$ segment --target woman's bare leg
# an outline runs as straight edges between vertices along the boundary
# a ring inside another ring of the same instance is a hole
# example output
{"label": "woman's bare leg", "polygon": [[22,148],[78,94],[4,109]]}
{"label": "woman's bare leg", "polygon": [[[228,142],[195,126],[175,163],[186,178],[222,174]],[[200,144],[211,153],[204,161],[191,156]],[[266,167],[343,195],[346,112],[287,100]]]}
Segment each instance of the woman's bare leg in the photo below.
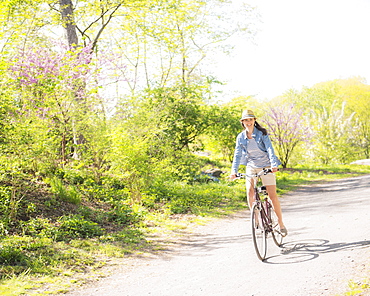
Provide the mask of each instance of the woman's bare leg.
{"label": "woman's bare leg", "polygon": [[276,190],[276,185],[267,185],[266,188],[268,194],[270,199],[271,199],[275,212],[278,218],[278,221],[280,228],[285,228],[283,221],[282,214],[281,206],[280,203]]}
{"label": "woman's bare leg", "polygon": [[252,178],[248,178],[246,182],[246,188],[248,204],[250,211],[252,208],[252,206],[255,200],[254,193],[254,180]]}

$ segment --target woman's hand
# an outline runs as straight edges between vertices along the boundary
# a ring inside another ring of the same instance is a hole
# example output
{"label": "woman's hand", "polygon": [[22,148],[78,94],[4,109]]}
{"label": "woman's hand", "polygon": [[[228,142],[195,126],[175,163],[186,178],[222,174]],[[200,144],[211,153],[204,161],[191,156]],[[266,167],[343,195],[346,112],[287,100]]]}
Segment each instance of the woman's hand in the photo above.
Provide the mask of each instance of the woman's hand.
{"label": "woman's hand", "polygon": [[235,174],[231,174],[229,177],[229,178],[231,181],[237,178],[237,175]]}
{"label": "woman's hand", "polygon": [[271,169],[273,173],[277,172],[278,170],[278,168],[276,167],[272,167]]}

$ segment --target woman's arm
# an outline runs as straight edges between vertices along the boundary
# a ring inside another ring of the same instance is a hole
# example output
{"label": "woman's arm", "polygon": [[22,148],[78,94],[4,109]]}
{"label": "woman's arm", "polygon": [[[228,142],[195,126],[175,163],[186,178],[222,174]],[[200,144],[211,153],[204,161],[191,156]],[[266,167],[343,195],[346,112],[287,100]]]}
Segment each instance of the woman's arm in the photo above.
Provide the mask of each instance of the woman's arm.
{"label": "woman's arm", "polygon": [[234,154],[231,171],[231,176],[236,174],[238,171],[239,166],[240,164],[242,153],[242,147],[240,141],[241,135],[239,134],[236,139],[236,143],[235,147]]}

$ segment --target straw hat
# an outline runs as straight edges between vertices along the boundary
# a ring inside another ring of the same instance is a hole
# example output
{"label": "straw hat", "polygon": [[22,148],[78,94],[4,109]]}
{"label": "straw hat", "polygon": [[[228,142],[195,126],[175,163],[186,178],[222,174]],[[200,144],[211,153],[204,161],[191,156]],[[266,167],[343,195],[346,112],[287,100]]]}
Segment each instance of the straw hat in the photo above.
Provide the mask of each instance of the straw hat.
{"label": "straw hat", "polygon": [[252,110],[245,110],[244,112],[243,110],[242,116],[240,120],[241,121],[248,118],[256,118]]}

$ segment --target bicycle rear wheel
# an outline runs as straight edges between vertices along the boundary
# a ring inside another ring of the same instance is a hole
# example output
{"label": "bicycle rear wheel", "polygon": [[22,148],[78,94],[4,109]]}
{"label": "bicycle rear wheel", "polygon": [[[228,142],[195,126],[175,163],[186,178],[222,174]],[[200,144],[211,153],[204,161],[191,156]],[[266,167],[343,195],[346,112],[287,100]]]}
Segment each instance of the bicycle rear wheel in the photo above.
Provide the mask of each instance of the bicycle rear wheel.
{"label": "bicycle rear wheel", "polygon": [[252,208],[251,214],[252,232],[252,236],[255,250],[259,259],[263,261],[264,260],[266,256],[267,246],[267,234],[264,228],[264,226],[261,217],[261,209],[258,209],[258,208],[257,204],[254,204]]}
{"label": "bicycle rear wheel", "polygon": [[283,237],[280,231],[280,228],[278,223],[278,219],[276,214],[272,206],[271,206],[269,211],[271,219],[272,227],[272,237],[275,244],[279,247],[282,245]]}

